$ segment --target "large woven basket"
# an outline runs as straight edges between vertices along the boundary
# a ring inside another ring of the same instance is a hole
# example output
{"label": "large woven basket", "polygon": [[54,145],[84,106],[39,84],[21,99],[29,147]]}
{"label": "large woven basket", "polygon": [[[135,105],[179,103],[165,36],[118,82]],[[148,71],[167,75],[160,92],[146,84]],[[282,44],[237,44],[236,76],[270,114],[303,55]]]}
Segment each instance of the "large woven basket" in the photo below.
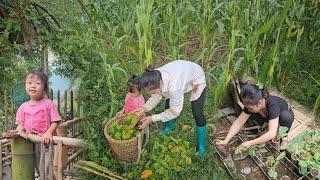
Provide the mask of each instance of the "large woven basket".
{"label": "large woven basket", "polygon": [[123,116],[116,116],[114,117],[108,121],[104,129],[104,133],[110,148],[114,157],[119,160],[129,162],[135,161],[139,162],[140,158],[140,155],[142,147],[143,147],[142,142],[147,140],[143,140],[145,133],[145,129],[141,130],[139,134],[132,138],[128,140],[118,140],[111,137],[108,132],[108,126],[115,122],[119,122],[121,125]]}

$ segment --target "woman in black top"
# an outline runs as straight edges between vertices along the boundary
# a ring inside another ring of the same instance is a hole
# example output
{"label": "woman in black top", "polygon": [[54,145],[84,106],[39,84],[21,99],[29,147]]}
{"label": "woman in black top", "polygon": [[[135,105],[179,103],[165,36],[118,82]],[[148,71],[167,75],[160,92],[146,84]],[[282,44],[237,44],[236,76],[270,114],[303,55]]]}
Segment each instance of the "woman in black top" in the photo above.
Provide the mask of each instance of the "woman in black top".
{"label": "woman in black top", "polygon": [[257,138],[243,143],[240,146],[240,150],[246,150],[251,146],[263,143],[273,139],[276,137],[279,126],[286,126],[290,129],[294,119],[294,115],[292,111],[289,107],[286,101],[278,97],[274,96],[270,96],[257,86],[249,84],[244,86],[240,94],[240,96],[245,107],[243,111],[239,116],[233,123],[225,139],[223,140],[219,140],[215,143],[218,145],[227,145],[231,138],[239,132],[239,131],[247,121],[248,119],[252,119],[256,121],[261,124],[264,123],[268,123],[268,131],[264,134]]}

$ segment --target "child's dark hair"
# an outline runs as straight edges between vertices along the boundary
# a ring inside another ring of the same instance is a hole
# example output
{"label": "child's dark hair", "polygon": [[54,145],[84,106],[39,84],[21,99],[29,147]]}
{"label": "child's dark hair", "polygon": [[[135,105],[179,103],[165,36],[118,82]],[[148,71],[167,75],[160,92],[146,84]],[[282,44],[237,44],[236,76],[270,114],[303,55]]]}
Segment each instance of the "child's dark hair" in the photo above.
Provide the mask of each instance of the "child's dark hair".
{"label": "child's dark hair", "polygon": [[31,76],[35,76],[39,78],[44,84],[44,91],[46,92],[48,89],[48,77],[43,71],[40,67],[39,69],[35,69],[28,72],[26,76],[26,77],[25,81],[31,74]]}
{"label": "child's dark hair", "polygon": [[149,68],[146,68],[143,74],[140,79],[141,85],[143,88],[156,89],[160,88],[160,80],[162,80],[161,74],[159,70],[154,69],[151,67],[147,67]]}
{"label": "child's dark hair", "polygon": [[130,79],[128,81],[129,90],[132,94],[134,91],[134,89],[136,89],[140,92],[141,91],[140,78],[138,76],[134,75],[132,75]]}
{"label": "child's dark hair", "polygon": [[240,94],[241,99],[244,105],[258,105],[259,101],[259,100],[263,98],[268,99],[269,95],[267,89],[264,87],[260,89],[258,85],[248,84],[244,86]]}

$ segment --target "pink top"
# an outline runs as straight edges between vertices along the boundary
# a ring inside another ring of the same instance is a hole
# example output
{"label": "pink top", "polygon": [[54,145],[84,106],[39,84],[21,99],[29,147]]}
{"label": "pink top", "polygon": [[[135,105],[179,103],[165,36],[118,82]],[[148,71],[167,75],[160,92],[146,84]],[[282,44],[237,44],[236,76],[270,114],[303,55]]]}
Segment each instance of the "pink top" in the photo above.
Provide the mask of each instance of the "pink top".
{"label": "pink top", "polygon": [[22,104],[19,108],[16,115],[16,124],[22,124],[24,127],[25,131],[31,133],[29,132],[34,133],[40,136],[42,136],[50,127],[52,122],[57,122],[61,120],[61,118],[59,114],[57,109],[51,99],[42,99],[38,101],[37,101],[35,105],[30,105],[28,101]]}
{"label": "pink top", "polygon": [[132,96],[130,92],[128,93],[127,94],[125,98],[124,113],[127,114],[143,105],[145,102],[145,100],[143,96],[141,95],[137,97]]}

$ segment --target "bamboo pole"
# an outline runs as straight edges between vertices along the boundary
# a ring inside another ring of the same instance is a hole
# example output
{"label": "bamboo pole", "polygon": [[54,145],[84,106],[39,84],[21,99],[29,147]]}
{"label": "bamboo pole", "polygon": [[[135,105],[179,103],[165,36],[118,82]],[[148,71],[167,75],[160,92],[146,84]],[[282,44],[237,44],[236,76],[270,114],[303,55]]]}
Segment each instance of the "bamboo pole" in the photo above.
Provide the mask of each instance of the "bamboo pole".
{"label": "bamboo pole", "polygon": [[64,117],[63,115],[65,121],[67,118],[67,92],[65,89],[64,103]]}
{"label": "bamboo pole", "polygon": [[68,164],[67,162],[68,165],[76,158],[81,154],[79,153],[82,153],[84,149],[81,149],[79,150],[71,156],[70,157],[69,159],[68,157]]}
{"label": "bamboo pole", "polygon": [[[67,166],[68,159],[67,155],[68,151],[68,147],[66,146],[65,145],[62,149],[62,156],[63,164],[62,162],[63,166],[63,168],[64,170]],[[67,137],[68,127],[66,126],[61,126],[61,124],[58,128],[57,132],[59,137]],[[68,122],[67,120],[66,122]]]}
{"label": "bamboo pole", "polygon": [[61,110],[59,109],[61,108],[60,105],[61,107],[60,102],[60,90],[58,90],[57,95],[58,111],[60,115],[61,114]]}
{"label": "bamboo pole", "polygon": [[8,107],[7,96],[7,92],[8,91],[4,90],[4,112],[5,116],[4,123],[4,129],[8,129],[8,124],[7,126],[8,118],[8,109],[9,105]]}
{"label": "bamboo pole", "polygon": [[45,180],[45,150],[44,143],[41,143],[40,146],[40,160],[39,164],[40,162],[39,166],[40,180]]}
{"label": "bamboo pole", "polygon": [[[73,97],[73,92],[71,89],[70,96],[70,119],[73,119],[74,115],[73,112],[74,114],[73,100],[74,100]],[[74,126],[71,126],[71,129],[72,137],[74,137],[75,131],[74,130]]]}
{"label": "bamboo pole", "polygon": [[10,162],[5,162],[4,164],[3,162],[3,167],[10,166],[13,164]]}
{"label": "bamboo pole", "polygon": [[9,129],[14,129],[15,127],[15,113],[17,110],[17,108],[13,105],[14,104],[10,102],[9,105],[10,103],[11,111],[11,118],[10,125]]}
{"label": "bamboo pole", "polygon": [[13,157],[12,158],[12,179],[17,180],[34,180],[34,151],[33,144],[25,139],[24,139],[20,137],[17,138],[12,140],[12,146],[11,144]]}
{"label": "bamboo pole", "polygon": [[73,115],[74,111],[73,100],[74,100],[73,96],[73,92],[71,89],[70,96],[70,112],[71,116],[70,119],[73,119],[74,117],[74,113]]}
{"label": "bamboo pole", "polygon": [[[86,144],[85,144],[84,140],[76,138],[61,137],[57,136],[53,136],[53,143],[56,144],[61,141],[65,146],[69,146],[81,148],[85,148]],[[34,143],[40,143],[42,142],[42,138],[39,136],[33,134],[22,132],[19,135],[23,137],[28,140],[29,140]]]}
{"label": "bamboo pole", "polygon": [[77,105],[77,112],[79,118],[81,114],[80,113],[80,106],[81,108],[80,99],[80,91],[78,91],[77,96],[77,102],[78,100]]}
{"label": "bamboo pole", "polygon": [[67,127],[67,128],[78,123],[79,123],[84,119],[82,118],[74,118],[76,119],[69,120],[64,122],[59,125],[59,127]]}
{"label": "bamboo pole", "polygon": [[3,139],[0,141],[2,144],[2,146],[6,146],[11,145],[11,140],[9,139]]}
{"label": "bamboo pole", "polygon": [[63,161],[62,156],[62,152],[63,148],[62,150],[63,145],[62,141],[59,141],[58,144],[58,180],[62,180],[63,178],[63,168],[62,159]]}
{"label": "bamboo pole", "polygon": [[0,157],[0,180],[4,179],[3,178],[3,166],[2,168],[3,165],[2,160],[3,162],[2,155],[2,143],[0,140],[0,154],[1,152]]}
{"label": "bamboo pole", "polygon": [[58,155],[59,157],[58,146],[56,145],[54,145],[53,149],[54,147],[54,154],[53,165],[54,177],[57,178],[58,176]]}
{"label": "bamboo pole", "polygon": [[53,169],[54,171],[53,164],[53,159],[54,161],[53,154],[54,156],[53,152],[54,154],[53,147],[53,143],[50,143],[49,146],[49,161],[48,159],[49,163],[48,161],[49,165],[48,163],[49,173],[49,180],[54,180],[54,173]]}
{"label": "bamboo pole", "polygon": [[103,167],[93,162],[89,161],[85,161],[81,160],[82,161],[79,161],[75,164],[73,165],[77,168],[83,169],[96,174],[110,179],[115,179],[124,180],[126,179],[122,177],[113,172],[105,167]]}
{"label": "bamboo pole", "polygon": [[[77,101],[77,117],[81,117],[80,110],[81,105],[80,102],[81,104],[80,99],[80,92],[78,89],[77,95],[77,99],[76,97]],[[76,126],[76,134],[79,134],[79,127],[81,126]]]}
{"label": "bamboo pole", "polygon": [[8,159],[12,158],[12,155],[7,155],[7,156],[2,158],[2,161],[4,161]]}
{"label": "bamboo pole", "polygon": [[53,91],[54,90],[50,89],[50,99],[53,100],[54,99],[53,95]]}

